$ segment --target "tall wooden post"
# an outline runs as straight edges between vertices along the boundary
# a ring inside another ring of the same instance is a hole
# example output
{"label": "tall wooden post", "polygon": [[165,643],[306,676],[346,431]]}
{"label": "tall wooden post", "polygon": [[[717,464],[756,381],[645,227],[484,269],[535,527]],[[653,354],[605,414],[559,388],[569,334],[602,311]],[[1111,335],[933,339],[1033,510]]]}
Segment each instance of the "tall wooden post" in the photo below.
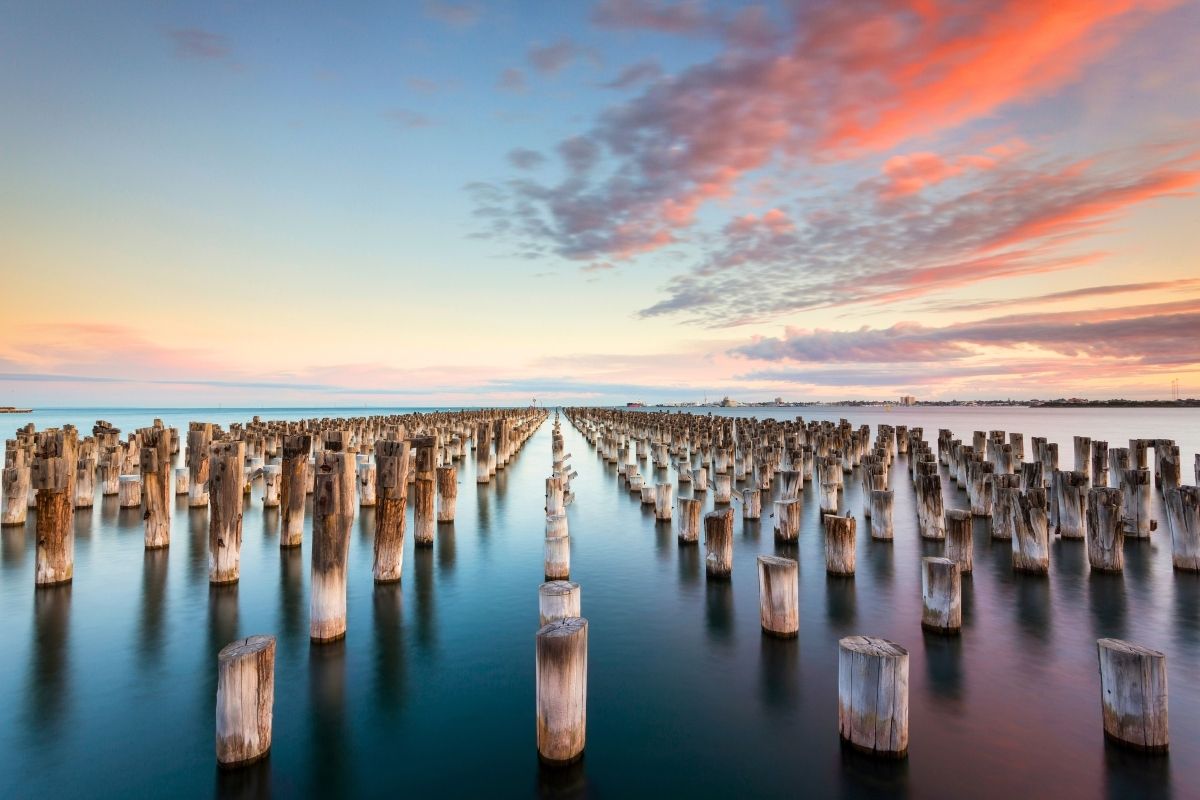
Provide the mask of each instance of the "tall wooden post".
{"label": "tall wooden post", "polygon": [[209,490],[210,507],[209,518],[209,581],[213,584],[237,582],[240,576],[240,551],[242,540],[242,491],[244,479],[245,441],[227,441],[211,444],[209,457],[210,465]]}
{"label": "tall wooden post", "polygon": [[317,456],[313,511],[313,536],[310,608],[310,639],[319,643],[334,641],[345,636],[347,625],[346,619],[347,561],[354,513],[353,492],[356,479],[354,454],[324,451]]}
{"label": "tall wooden post", "polygon": [[170,531],[172,496],[171,471],[171,444],[169,431],[163,428],[144,428],[139,431],[141,441],[140,466],[142,481],[142,505],[144,525],[144,544],[147,549],[154,549],[168,546],[170,542]]}
{"label": "tall wooden post", "polygon": [[399,581],[402,573],[410,450],[410,442],[381,439],[375,442],[377,481],[373,573],[375,581],[381,583]]}

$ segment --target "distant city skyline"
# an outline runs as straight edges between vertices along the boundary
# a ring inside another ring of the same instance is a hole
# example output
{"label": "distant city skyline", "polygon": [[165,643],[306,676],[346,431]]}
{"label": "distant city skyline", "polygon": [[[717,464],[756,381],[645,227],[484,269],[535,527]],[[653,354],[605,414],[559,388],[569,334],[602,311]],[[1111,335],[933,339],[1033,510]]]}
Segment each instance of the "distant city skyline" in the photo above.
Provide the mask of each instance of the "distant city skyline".
{"label": "distant city skyline", "polygon": [[1200,4],[1171,0],[957,3],[934,1],[717,3],[686,0],[602,0],[586,3],[425,2],[299,8],[289,4],[11,4],[0,32],[0,103],[2,285],[0,406],[392,406],[670,402],[723,398],[887,399],[1084,398],[1167,399],[1200,395],[1200,53]]}

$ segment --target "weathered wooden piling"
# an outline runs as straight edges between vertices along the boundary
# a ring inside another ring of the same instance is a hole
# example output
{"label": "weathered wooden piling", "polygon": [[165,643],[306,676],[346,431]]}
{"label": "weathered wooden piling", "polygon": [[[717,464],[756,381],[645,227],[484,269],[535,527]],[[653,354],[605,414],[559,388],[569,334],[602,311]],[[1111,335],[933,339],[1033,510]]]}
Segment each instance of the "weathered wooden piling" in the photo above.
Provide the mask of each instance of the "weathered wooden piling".
{"label": "weathered wooden piling", "polygon": [[852,517],[844,517],[833,515],[825,515],[823,519],[825,546],[826,571],[828,575],[851,576],[855,575],[856,553],[855,543],[856,535],[856,520]]}
{"label": "weathered wooden piling", "polygon": [[546,581],[567,580],[570,576],[570,538],[566,535],[547,536],[544,541],[544,573]]}
{"label": "weathered wooden piling", "polygon": [[919,529],[921,538],[926,539],[940,540],[945,538],[944,507],[941,486],[941,476],[936,473],[919,476],[917,487],[917,505]]}
{"label": "weathered wooden piling", "polygon": [[1102,638],[1097,641],[1098,651],[1103,725],[1106,738],[1128,747],[1144,751],[1165,752],[1169,745],[1166,656],[1161,652],[1118,639]]}
{"label": "weathered wooden piling", "polygon": [[209,505],[208,489],[209,471],[209,453],[212,441],[212,424],[192,422],[189,426],[185,459],[189,474],[188,507],[205,507]]}
{"label": "weathered wooden piling", "polygon": [[669,483],[660,483],[656,485],[655,498],[655,518],[659,521],[670,521],[672,517],[673,497],[673,485]]}
{"label": "weathered wooden piling", "polygon": [[39,456],[34,461],[34,486],[36,490],[36,544],[35,586],[47,586],[69,582],[73,577],[74,532],[74,509],[71,486],[73,463],[68,461],[68,456]]}
{"label": "weathered wooden piling", "polygon": [[30,492],[32,484],[32,477],[31,468],[22,462],[21,464],[4,468],[2,478],[3,508],[1,521],[4,526],[23,526],[26,522],[28,507],[27,498]]}
{"label": "weathered wooden piling", "polygon": [[1123,532],[1137,538],[1148,538],[1153,528],[1151,516],[1151,480],[1150,471],[1145,468],[1129,468],[1122,473],[1121,487],[1122,499],[1122,520]]}
{"label": "weathered wooden piling", "polygon": [[948,509],[945,513],[946,536],[944,556],[958,565],[960,573],[971,573],[973,569],[973,555],[972,514],[968,511],[960,509]]}
{"label": "weathered wooden piling", "polygon": [[537,632],[535,670],[536,694],[537,746],[542,761],[552,765],[565,765],[578,760],[584,752],[586,733],[587,677],[587,643],[588,621],[581,617],[570,617],[546,624]]}
{"label": "weathered wooden piling", "polygon": [[730,503],[732,495],[732,476],[727,473],[722,473],[718,472],[714,477],[714,502],[718,504],[726,504]]}
{"label": "weathered wooden piling", "polygon": [[209,580],[213,585],[239,581],[240,571],[240,553],[243,531],[242,497],[245,451],[245,444],[242,440],[213,443],[210,448],[209,510]]}
{"label": "weathered wooden piling", "polygon": [[140,508],[142,504],[142,479],[140,475],[132,474],[119,475],[119,482],[118,503],[120,508]]}
{"label": "weathered wooden piling", "polygon": [[838,718],[840,737],[855,748],[881,757],[902,758],[907,754],[909,737],[908,722],[908,652],[902,647],[885,639],[862,636],[851,636],[839,640]]}
{"label": "weathered wooden piling", "polygon": [[728,508],[710,512],[704,516],[706,558],[706,574],[713,578],[727,578],[731,575],[733,555],[733,536],[734,518],[732,509]]}
{"label": "weathered wooden piling", "polygon": [[1011,505],[1012,517],[1012,566],[1014,570],[1038,574],[1048,573],[1049,560],[1048,516],[1045,489],[1035,488],[1026,493],[1018,492]]}
{"label": "weathered wooden piling", "polygon": [[694,543],[698,542],[704,503],[701,499],[689,498],[679,498],[679,509],[680,513],[678,538],[681,543]]}
{"label": "weathered wooden piling", "polygon": [[309,469],[309,457],[312,447],[312,438],[310,434],[289,434],[283,438],[280,488],[281,518],[281,528],[280,543],[281,548],[301,546],[303,539],[306,497],[308,493]]}
{"label": "weathered wooden piling", "polygon": [[777,542],[793,542],[798,540],[801,521],[802,503],[797,497],[775,501],[774,506],[774,534]]}
{"label": "weathered wooden piling", "polygon": [[73,497],[73,507],[78,508],[91,508],[94,502],[95,488],[95,468],[91,460],[87,458],[81,458],[76,461]]}
{"label": "weathered wooden piling", "polygon": [[375,582],[381,583],[400,581],[402,572],[410,447],[409,442],[384,439],[375,441],[376,465],[376,501],[373,572]]}
{"label": "weathered wooden piling", "polygon": [[1112,488],[1097,488],[1089,491],[1087,505],[1087,547],[1090,566],[1094,570],[1116,572],[1123,571],[1123,549],[1124,537],[1121,518],[1121,490]]}
{"label": "weathered wooden piling", "polygon": [[951,559],[939,557],[926,557],[922,559],[921,574],[923,608],[921,625],[924,629],[941,633],[957,633],[961,628],[962,621],[961,594],[961,577],[958,564]]}
{"label": "weathered wooden piling", "polygon": [[742,517],[746,520],[757,520],[761,518],[762,493],[760,489],[752,487],[748,487],[743,489],[741,493],[742,507]]}
{"label": "weathered wooden piling", "polygon": [[799,626],[798,589],[798,561],[788,558],[760,554],[757,558],[759,583],[760,619],[762,630],[769,635],[781,638],[793,638],[797,635]]}
{"label": "weathered wooden piling", "polygon": [[1085,473],[1090,483],[1091,477],[1091,438],[1086,436],[1079,436],[1077,435],[1073,437],[1074,454],[1074,471]]}
{"label": "weathered wooden piling", "polygon": [[271,747],[274,692],[274,676],[276,641],[274,636],[255,635],[229,643],[218,653],[218,672],[216,706],[216,754],[219,767],[232,768],[247,765],[266,757]]}
{"label": "weathered wooden piling", "polygon": [[310,639],[317,643],[333,641],[344,637],[347,629],[346,612],[346,592],[347,562],[353,516],[353,484],[356,480],[354,455],[342,452],[324,451],[317,455],[313,512],[312,568],[310,598]]}
{"label": "weathered wooden piling", "polygon": [[262,467],[263,487],[262,505],[266,508],[280,508],[281,500],[282,466],[278,464],[267,464]]}
{"label": "weathered wooden piling", "polygon": [[451,522],[455,521],[457,496],[458,474],[457,467],[452,464],[438,467],[436,472],[437,490],[437,519],[439,523]]}
{"label": "weathered wooden piling", "polygon": [[1085,539],[1088,489],[1087,475],[1074,471],[1056,471],[1053,476],[1052,487],[1054,494],[1054,519],[1059,537],[1069,539]]}
{"label": "weathered wooden piling", "polygon": [[821,481],[819,485],[819,509],[821,514],[837,514],[838,510],[838,494],[839,484],[832,481]]}
{"label": "weathered wooden piling", "polygon": [[[433,546],[436,528],[436,512],[435,508],[436,490],[436,438],[431,436],[422,436],[411,439],[415,474],[413,523],[414,527],[414,541],[417,546]],[[498,458],[497,464],[499,469],[501,463]]]}
{"label": "weathered wooden piling", "polygon": [[1181,486],[1167,489],[1164,494],[1164,505],[1172,540],[1172,553],[1174,569],[1186,571],[1200,571],[1200,486]]}
{"label": "weathered wooden piling", "polygon": [[581,591],[579,583],[563,580],[554,580],[543,583],[539,586],[539,627],[543,627],[549,623],[581,615]]}
{"label": "weathered wooden piling", "polygon": [[872,539],[881,540],[892,540],[894,535],[893,513],[894,503],[894,495],[893,490],[873,489],[870,494],[871,513],[870,522],[870,531]]}
{"label": "weathered wooden piling", "polygon": [[179,467],[174,469],[174,492],[176,496],[187,495],[190,489],[190,474],[187,467]]}
{"label": "weathered wooden piling", "polygon": [[144,428],[138,431],[141,444],[139,463],[142,481],[142,506],[144,526],[144,543],[147,550],[168,546],[170,542],[171,507],[172,501],[171,466],[172,459],[170,433],[164,428]]}

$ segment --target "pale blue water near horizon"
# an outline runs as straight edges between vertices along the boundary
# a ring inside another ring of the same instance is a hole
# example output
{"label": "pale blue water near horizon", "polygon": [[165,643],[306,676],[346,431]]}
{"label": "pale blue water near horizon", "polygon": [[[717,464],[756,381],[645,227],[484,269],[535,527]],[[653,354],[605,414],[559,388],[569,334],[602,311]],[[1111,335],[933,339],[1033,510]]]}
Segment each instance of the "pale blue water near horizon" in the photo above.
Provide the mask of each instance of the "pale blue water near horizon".
{"label": "pale blue water near horizon", "polygon": [[[0,612],[7,630],[0,660],[0,796],[384,796],[763,796],[1200,797],[1200,576],[1172,571],[1160,499],[1153,500],[1160,527],[1149,542],[1127,541],[1124,574],[1090,574],[1083,543],[1054,541],[1048,578],[1013,574],[1006,542],[992,542],[982,521],[975,526],[976,569],[964,585],[964,632],[955,639],[921,632],[919,558],[941,550],[917,537],[911,489],[897,461],[896,541],[879,544],[859,525],[859,570],[853,581],[825,577],[815,498],[807,487],[799,546],[776,546],[769,521],[737,522],[733,581],[706,582],[701,548],[678,545],[673,526],[655,522],[565,420],[566,446],[579,473],[571,508],[572,578],[582,584],[583,612],[590,621],[588,739],[585,761],[573,769],[551,773],[539,767],[534,746],[533,644],[542,567],[542,481],[550,469],[550,425],[545,423],[493,485],[476,488],[472,461],[461,469],[458,520],[440,528],[433,549],[406,548],[404,581],[376,587],[371,580],[372,511],[359,512],[351,545],[348,637],[336,646],[311,646],[307,637],[309,548],[280,552],[277,515],[260,508],[261,485],[246,504],[241,582],[216,590],[207,585],[207,514],[176,503],[170,549],[145,553],[139,511],[120,511],[111,497],[77,513],[75,581],[67,588],[33,590],[34,528],[4,529],[0,559]],[[932,442],[938,428],[1016,431],[1057,441],[1068,467],[1072,434],[1124,444],[1127,438],[1174,438],[1182,449],[1186,483],[1200,442],[1200,413],[1193,409],[821,408],[699,409],[713,413],[921,425]],[[843,750],[836,734],[837,639],[855,632],[886,636],[910,651],[911,745],[907,761],[881,764]],[[216,651],[231,639],[253,633],[278,635],[274,745],[268,761],[238,774],[217,773],[212,744]],[[1166,758],[1127,753],[1103,742],[1094,640],[1103,635],[1130,639],[1168,653],[1172,745]],[[7,433],[31,420],[40,427],[73,423],[85,434],[99,417],[127,431],[158,418],[182,428],[193,418],[217,422],[386,413],[390,409],[52,409],[0,417]],[[800,559],[801,635],[791,642],[764,638],[759,630],[754,555],[777,552]],[[857,517],[862,504],[856,475],[842,502]],[[950,485],[947,504],[962,507],[966,496]]]}

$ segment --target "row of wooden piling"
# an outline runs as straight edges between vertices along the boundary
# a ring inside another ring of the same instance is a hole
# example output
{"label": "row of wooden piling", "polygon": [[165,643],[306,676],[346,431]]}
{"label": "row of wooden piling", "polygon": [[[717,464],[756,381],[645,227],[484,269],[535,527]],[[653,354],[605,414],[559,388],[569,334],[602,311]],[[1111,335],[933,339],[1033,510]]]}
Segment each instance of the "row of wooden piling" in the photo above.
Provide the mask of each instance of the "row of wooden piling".
{"label": "row of wooden piling", "polygon": [[[944,556],[922,558],[922,628],[936,633],[955,634],[962,626],[962,576],[973,569],[972,517],[988,517],[994,538],[1011,540],[1013,570],[1045,574],[1048,567],[1050,534],[1077,519],[1085,522],[1090,564],[1097,570],[1120,570],[1122,532],[1142,525],[1143,496],[1127,488],[1150,484],[1144,477],[1124,483],[1121,490],[1089,485],[1088,472],[1052,470],[1050,486],[1075,488],[1071,507],[1049,501],[1041,456],[1050,451],[1043,440],[1034,439],[1038,460],[1024,462],[1023,436],[992,431],[967,448],[941,430],[937,457],[924,440],[922,428],[880,425],[872,443],[866,425],[855,430],[844,419],[839,423],[720,418],[593,409],[567,409],[567,416],[606,462],[617,464],[618,477],[646,503],[654,502],[656,520],[670,520],[671,482],[648,485],[638,466],[649,458],[654,471],[675,467],[680,483],[692,482],[693,492],[704,492],[711,474],[718,507],[740,499],[743,519],[759,519],[762,494],[779,478],[783,485],[774,512],[776,541],[791,542],[798,536],[800,491],[807,479],[817,484],[828,575],[853,576],[855,569],[856,519],[838,514],[844,476],[858,469],[863,485],[863,518],[869,520],[872,539],[890,541],[893,536],[893,491],[888,485],[895,456],[905,454],[917,499],[918,528],[922,538],[945,541]],[[853,746],[883,755],[902,756],[907,750],[907,652],[897,644],[873,637],[855,636],[839,642],[839,731]],[[1108,737],[1135,747],[1159,751],[1167,746],[1165,655],[1124,641],[1098,640],[1104,729]],[[1161,486],[1172,531],[1175,567],[1194,570],[1200,514],[1196,487],[1177,485],[1178,447],[1160,440],[1134,440],[1163,451]],[[799,624],[797,561],[773,555],[758,556],[761,628],[773,636],[796,636]],[[708,578],[727,579],[732,571],[733,509],[726,507],[703,515]],[[955,481],[967,484],[972,510],[944,509],[939,459]],[[703,500],[680,498],[680,544],[696,543]],[[749,483],[737,496],[731,492],[739,477]],[[1078,461],[1094,450],[1077,443]]]}

